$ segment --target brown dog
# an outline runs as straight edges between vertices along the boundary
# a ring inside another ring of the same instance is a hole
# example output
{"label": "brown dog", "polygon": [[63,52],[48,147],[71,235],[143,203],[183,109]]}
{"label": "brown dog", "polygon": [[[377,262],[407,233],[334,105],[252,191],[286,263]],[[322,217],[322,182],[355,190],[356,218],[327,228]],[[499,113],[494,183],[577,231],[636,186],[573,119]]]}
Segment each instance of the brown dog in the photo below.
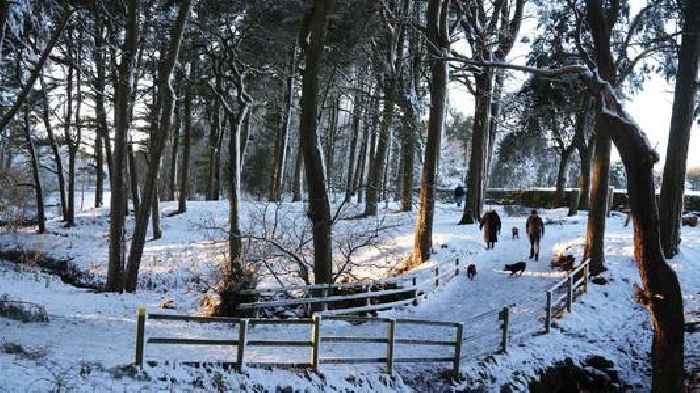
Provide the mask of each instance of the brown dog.
{"label": "brown dog", "polygon": [[514,226],[512,229],[512,239],[519,239],[519,230],[517,226]]}
{"label": "brown dog", "polygon": [[474,280],[477,273],[475,264],[469,264],[467,267],[467,275],[468,279],[473,280]]}

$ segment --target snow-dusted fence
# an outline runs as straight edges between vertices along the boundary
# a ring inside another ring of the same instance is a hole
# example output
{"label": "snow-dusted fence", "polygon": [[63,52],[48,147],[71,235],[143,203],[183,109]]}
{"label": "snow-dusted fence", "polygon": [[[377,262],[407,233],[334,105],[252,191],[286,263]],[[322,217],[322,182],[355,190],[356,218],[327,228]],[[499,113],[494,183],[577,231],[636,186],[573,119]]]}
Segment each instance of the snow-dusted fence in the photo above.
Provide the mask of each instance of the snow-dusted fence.
{"label": "snow-dusted fence", "polygon": [[[247,290],[243,290],[242,294],[259,296],[264,295],[273,296],[280,293],[301,292],[302,296],[298,298],[245,303],[239,305],[239,310],[257,310],[274,307],[297,306],[306,306],[308,313],[311,314],[312,305],[316,305],[319,315],[333,315],[384,310],[411,304],[416,305],[427,290],[433,289],[445,284],[458,275],[461,267],[459,259],[435,265],[428,269],[393,278],[371,281],[361,281],[349,283],[321,285],[293,286],[276,288]],[[343,295],[328,295],[335,291],[344,290],[357,290],[358,293]],[[347,307],[347,303],[364,299],[364,304]],[[372,290],[387,285],[396,285],[397,288]],[[386,300],[390,297],[402,297],[398,300]]]}
{"label": "snow-dusted fence", "polygon": [[[315,314],[313,318],[299,319],[214,318],[161,314],[146,314],[145,309],[138,309],[137,318],[135,364],[143,368],[145,344],[174,345],[220,345],[237,347],[237,356],[235,365],[240,371],[247,366],[261,366],[310,368],[317,372],[321,364],[370,364],[374,363],[385,364],[387,373],[393,372],[394,363],[451,363],[455,374],[459,371],[464,330],[462,323],[412,319],[369,318],[332,316],[326,318]],[[233,324],[238,327],[238,339],[197,339],[174,337],[146,337],[145,328],[146,319],[166,321],[180,321],[206,323],[222,323]],[[309,362],[295,363],[246,361],[246,349],[254,346],[311,348]],[[376,323],[387,326],[386,335],[358,336],[321,335],[321,325],[323,320],[335,320]],[[250,338],[249,325],[308,325],[310,329],[310,340],[267,340]],[[379,345],[386,345],[385,356],[369,357],[323,357],[321,343],[343,343]],[[407,337],[406,332],[402,332],[401,327],[414,325],[455,329],[452,339],[441,340]],[[449,354],[429,357],[425,356],[395,356],[399,345],[438,347],[446,347],[451,349]]]}
{"label": "snow-dusted fence", "polygon": [[545,333],[549,334],[551,326],[551,322],[554,312],[563,311],[561,305],[565,302],[565,308],[567,312],[571,313],[576,294],[579,289],[581,293],[586,293],[588,289],[589,269],[589,260],[586,260],[576,268],[567,274],[566,278],[558,282],[546,291],[546,303],[545,310],[546,314],[545,321]]}

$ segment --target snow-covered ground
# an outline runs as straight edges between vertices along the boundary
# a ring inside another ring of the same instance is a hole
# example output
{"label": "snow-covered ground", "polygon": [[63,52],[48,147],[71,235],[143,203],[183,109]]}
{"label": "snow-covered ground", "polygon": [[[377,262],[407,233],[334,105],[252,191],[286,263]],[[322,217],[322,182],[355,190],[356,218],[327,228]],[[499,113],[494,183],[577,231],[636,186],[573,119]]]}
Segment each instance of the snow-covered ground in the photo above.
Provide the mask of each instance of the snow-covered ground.
{"label": "snow-covered ground", "polygon": [[[464,322],[467,340],[463,349],[462,382],[443,379],[440,371],[451,368],[450,364],[397,365],[393,378],[382,373],[382,366],[322,366],[322,374],[293,371],[250,369],[245,374],[165,365],[163,361],[235,361],[235,348],[211,347],[147,346],[146,360],[159,360],[159,366],[134,375],[124,366],[133,361],[136,308],[143,305],[149,312],[158,312],[162,298],[174,299],[177,314],[197,314],[203,293],[193,278],[201,276],[205,282],[223,258],[225,233],[215,228],[226,226],[227,205],[223,202],[190,202],[187,214],[162,218],[163,239],[147,242],[142,270],[143,286],[149,280],[158,284],[155,289],[140,289],[134,294],[92,293],[52,280],[47,289],[44,277],[31,272],[18,272],[9,264],[0,265],[0,294],[44,305],[49,312],[49,323],[24,323],[0,318],[0,347],[19,343],[26,353],[10,354],[0,349],[0,392],[46,391],[60,387],[67,391],[216,391],[223,386],[230,390],[271,391],[289,386],[298,391],[319,391],[332,388],[353,391],[435,391],[474,389],[483,384],[485,391],[497,391],[506,382],[525,392],[525,381],[541,369],[568,356],[578,360],[595,353],[614,361],[624,380],[643,392],[649,384],[649,352],[652,334],[647,312],[634,302],[632,285],[640,279],[632,257],[632,227],[624,227],[624,217],[608,218],[606,238],[607,286],[590,285],[590,292],[574,305],[574,313],[560,319],[550,335],[541,335],[545,290],[564,275],[549,268],[549,258],[569,248],[580,260],[587,217],[565,218],[565,210],[545,210],[544,217],[563,220],[563,225],[548,225],[539,262],[528,261],[523,217],[508,217],[497,207],[503,220],[502,236],[495,250],[485,251],[477,226],[456,226],[462,210],[453,205],[437,204],[434,233],[435,254],[431,263],[459,259],[477,265],[478,277],[471,282],[462,274],[430,294],[420,305],[379,313],[385,317],[429,319]],[[88,209],[80,213],[76,228],[63,228],[59,221],[49,221],[49,235],[38,235],[27,232],[0,235],[0,245],[43,251],[53,257],[69,257],[78,267],[93,272],[100,281],[106,273],[108,219],[106,209]],[[360,252],[354,260],[357,276],[381,277],[400,265],[413,244],[414,214],[394,212],[392,206],[380,213],[388,229],[382,233],[380,244]],[[682,253],[672,261],[682,283],[686,310],[700,310],[700,228],[683,228]],[[148,335],[212,338],[238,337],[235,327],[151,321],[147,323]],[[308,350],[250,347],[246,354],[248,361],[308,361]],[[383,333],[382,327],[327,320],[322,326],[323,335],[371,336]],[[308,326],[256,326],[249,333],[256,338],[309,339]],[[325,344],[321,356],[383,356],[382,346],[359,344]],[[514,341],[507,355],[498,355],[498,309],[513,304],[512,330]],[[399,326],[397,335],[408,338],[448,339],[446,330]],[[449,350],[436,347],[399,346],[396,356],[449,356]],[[341,221],[335,229],[340,234],[376,226],[377,219]],[[519,278],[503,273],[503,264],[527,260],[527,271]],[[303,205],[284,204],[280,209],[288,217],[303,217]],[[262,208],[260,204],[246,202],[243,228]],[[698,351],[700,337],[688,336],[688,352]],[[510,239],[511,226],[520,226],[521,239]],[[175,209],[173,203],[162,203],[164,213]],[[277,284],[266,276],[261,286]]]}

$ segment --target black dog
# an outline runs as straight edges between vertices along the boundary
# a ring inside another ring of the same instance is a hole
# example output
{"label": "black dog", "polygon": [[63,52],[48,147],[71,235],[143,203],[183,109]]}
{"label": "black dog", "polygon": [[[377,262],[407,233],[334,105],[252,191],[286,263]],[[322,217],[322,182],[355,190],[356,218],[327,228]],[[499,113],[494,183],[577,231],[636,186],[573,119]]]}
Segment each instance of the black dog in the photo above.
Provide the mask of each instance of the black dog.
{"label": "black dog", "polygon": [[504,268],[505,271],[507,271],[511,272],[510,276],[512,276],[519,271],[521,276],[522,275],[526,268],[526,263],[524,262],[517,262],[519,263],[511,264],[506,264]]}
{"label": "black dog", "polygon": [[468,279],[473,280],[475,277],[477,273],[475,264],[469,264],[467,267],[467,275]]}

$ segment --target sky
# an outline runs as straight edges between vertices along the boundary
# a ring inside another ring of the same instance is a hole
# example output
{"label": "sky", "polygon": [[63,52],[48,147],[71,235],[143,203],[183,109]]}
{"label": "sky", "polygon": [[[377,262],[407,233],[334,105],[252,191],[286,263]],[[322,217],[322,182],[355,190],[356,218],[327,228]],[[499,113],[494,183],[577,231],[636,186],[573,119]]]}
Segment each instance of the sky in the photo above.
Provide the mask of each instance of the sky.
{"label": "sky", "polygon": [[[660,156],[660,160],[657,164],[657,170],[662,170],[667,148],[668,134],[670,125],[673,99],[674,81],[667,82],[661,76],[652,76],[645,82],[643,90],[636,95],[629,97],[625,103],[625,108],[634,120],[647,135],[650,142],[656,149]],[[526,14],[518,41],[508,57],[507,61],[515,64],[524,65],[529,48],[528,44],[520,43],[520,37],[527,36],[532,40],[536,33],[536,21],[534,12],[530,11]],[[457,83],[451,83],[449,87],[449,100],[451,108],[472,116],[474,111],[473,97],[467,92],[466,88]],[[693,125],[689,146],[688,167],[700,166],[700,136],[698,132],[699,127],[696,120]],[[513,77],[506,83],[506,90],[510,92],[517,90],[520,86],[525,77],[514,72]],[[456,43],[455,49],[465,54],[464,43]],[[632,15],[642,2],[638,0],[633,0]],[[619,155],[614,150],[612,160],[619,160]]]}

